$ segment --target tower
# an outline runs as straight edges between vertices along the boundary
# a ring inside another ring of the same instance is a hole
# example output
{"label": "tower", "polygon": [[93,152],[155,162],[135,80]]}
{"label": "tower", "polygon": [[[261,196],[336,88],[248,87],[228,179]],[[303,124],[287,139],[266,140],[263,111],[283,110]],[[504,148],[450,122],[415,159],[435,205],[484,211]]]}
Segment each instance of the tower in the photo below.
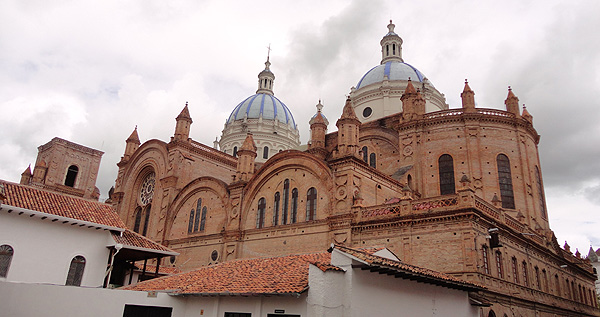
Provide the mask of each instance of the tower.
{"label": "tower", "polygon": [[185,106],[181,112],[176,118],[176,124],[175,133],[173,139],[177,141],[181,141],[188,142],[189,137],[190,127],[193,121],[189,113],[187,101]]}

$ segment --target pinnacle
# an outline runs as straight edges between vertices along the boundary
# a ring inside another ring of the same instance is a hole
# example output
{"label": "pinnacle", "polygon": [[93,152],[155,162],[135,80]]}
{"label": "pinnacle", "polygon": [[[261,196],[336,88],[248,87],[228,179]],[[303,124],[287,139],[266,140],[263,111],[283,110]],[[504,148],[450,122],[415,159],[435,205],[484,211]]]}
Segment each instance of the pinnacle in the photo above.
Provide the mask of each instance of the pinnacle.
{"label": "pinnacle", "polygon": [[253,139],[253,137],[252,133],[248,133],[245,140],[240,149],[241,150],[245,150],[249,151],[256,152],[257,148]]}
{"label": "pinnacle", "polygon": [[140,141],[139,138],[137,131],[137,124],[136,126],[131,134],[126,141],[133,141],[138,143],[138,145]]}
{"label": "pinnacle", "polygon": [[188,102],[186,102],[186,104],[182,111],[181,112],[176,118],[176,120],[184,119],[188,119],[191,120],[191,118],[188,107]]}

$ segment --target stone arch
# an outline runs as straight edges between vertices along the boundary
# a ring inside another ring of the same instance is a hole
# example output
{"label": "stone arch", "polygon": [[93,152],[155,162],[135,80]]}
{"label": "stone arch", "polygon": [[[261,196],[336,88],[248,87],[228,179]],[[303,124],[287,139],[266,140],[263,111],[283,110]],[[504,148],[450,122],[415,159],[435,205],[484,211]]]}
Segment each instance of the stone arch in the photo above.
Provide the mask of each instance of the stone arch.
{"label": "stone arch", "polygon": [[[273,198],[276,192],[282,188],[285,179],[290,179],[290,200],[293,188],[297,188],[299,193],[298,204],[298,222],[305,222],[304,210],[306,201],[306,193],[310,187],[316,187],[319,196],[317,204],[319,205],[316,220],[325,218],[323,212],[327,213],[331,210],[332,198],[329,194],[333,192],[333,174],[327,165],[322,161],[309,154],[294,150],[287,150],[275,155],[263,165],[247,185],[243,202],[242,219],[242,229],[256,227],[255,217],[258,200],[262,197],[267,198],[266,218],[265,228],[272,226],[271,220],[273,216]],[[288,208],[288,213],[290,212],[291,204]]]}
{"label": "stone arch", "polygon": [[[205,176],[194,180],[181,189],[170,205],[167,212],[167,218],[165,226],[165,240],[184,237],[188,237],[188,225],[190,208],[189,204],[195,204],[199,195],[203,193],[208,193],[208,195],[216,197],[217,203],[210,204],[208,214],[207,227],[204,231],[205,234],[217,233],[227,225],[227,221],[230,217],[230,213],[228,207],[229,196],[226,185],[224,182],[213,177]],[[204,207],[209,202],[205,200]],[[174,226],[180,226],[175,229]]]}

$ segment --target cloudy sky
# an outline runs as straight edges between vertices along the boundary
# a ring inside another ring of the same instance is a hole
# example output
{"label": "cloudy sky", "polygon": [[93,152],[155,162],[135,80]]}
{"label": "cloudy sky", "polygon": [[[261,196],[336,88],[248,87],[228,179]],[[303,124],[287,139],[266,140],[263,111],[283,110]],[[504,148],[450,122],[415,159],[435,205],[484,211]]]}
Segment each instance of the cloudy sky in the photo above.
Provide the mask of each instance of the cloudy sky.
{"label": "cloudy sky", "polygon": [[118,0],[88,1],[4,0],[0,5],[0,179],[18,182],[24,169],[35,162],[37,147],[58,136],[105,152],[97,185],[105,198],[116,177],[116,164],[124,151],[125,140],[137,124],[141,141],[157,138],[167,142],[174,131],[175,119],[187,100],[193,121],[191,138],[209,145],[220,134],[229,112],[241,101],[256,91],[258,73],[263,69],[269,43],[271,47],[272,70],[276,76],[274,92],[292,111],[299,126],[303,144],[308,140],[308,121],[319,99],[323,101],[325,114],[333,123],[340,114],[346,95],[364,73],[380,62],[380,41],[391,18],[396,25],[396,32],[404,39],[403,54],[405,60],[425,74],[446,97],[451,108],[460,107],[460,94],[466,77],[476,94],[478,107],[503,109],[509,84],[534,117],[534,124],[541,137],[539,148],[551,224],[561,245],[566,241],[586,254],[589,246],[600,247],[600,36],[600,2],[594,0],[568,1],[398,1],[183,1]]}

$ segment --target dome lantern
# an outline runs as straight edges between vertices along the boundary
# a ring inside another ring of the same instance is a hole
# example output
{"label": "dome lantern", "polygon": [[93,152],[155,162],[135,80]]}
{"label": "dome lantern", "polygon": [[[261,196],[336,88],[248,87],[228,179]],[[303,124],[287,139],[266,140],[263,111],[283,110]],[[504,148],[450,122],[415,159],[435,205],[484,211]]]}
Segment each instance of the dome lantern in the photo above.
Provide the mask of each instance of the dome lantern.
{"label": "dome lantern", "polygon": [[395,24],[392,23],[392,20],[390,20],[390,24],[388,24],[388,32],[383,38],[380,43],[382,48],[382,59],[381,63],[382,65],[389,61],[395,61],[404,62],[402,55],[402,48],[403,40],[399,35],[394,32]]}

